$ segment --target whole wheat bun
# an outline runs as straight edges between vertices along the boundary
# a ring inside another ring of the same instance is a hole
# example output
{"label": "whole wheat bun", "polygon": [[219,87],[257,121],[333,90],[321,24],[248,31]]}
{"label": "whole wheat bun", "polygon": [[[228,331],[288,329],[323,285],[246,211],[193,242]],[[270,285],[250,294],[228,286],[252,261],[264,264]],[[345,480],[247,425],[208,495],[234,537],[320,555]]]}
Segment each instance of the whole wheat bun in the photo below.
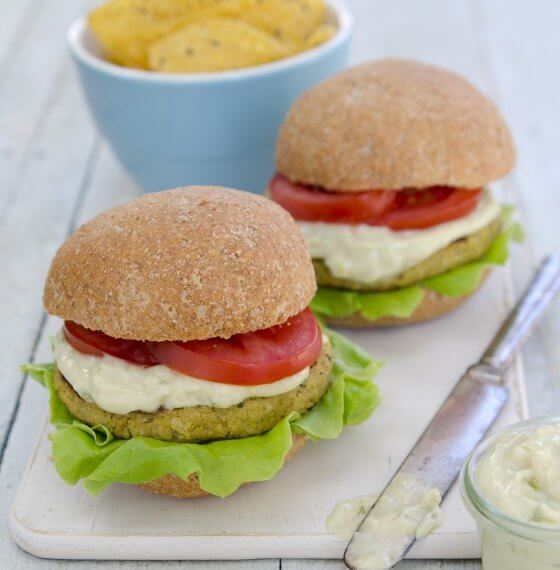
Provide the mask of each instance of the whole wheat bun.
{"label": "whole wheat bun", "polygon": [[[170,496],[183,499],[192,498],[196,498],[211,495],[201,488],[196,474],[190,475],[186,481],[172,474],[169,474],[149,482],[138,484],[139,487],[151,493]],[[307,440],[306,436],[302,434],[292,434],[293,443],[285,459],[287,461],[291,459],[305,444]]]}
{"label": "whole wheat bun", "polygon": [[222,187],[193,186],[147,195],[103,213],[81,227],[61,246],[52,262],[45,285],[43,299],[46,312],[117,338],[160,341],[172,340],[181,341],[219,337],[227,338],[233,335],[266,328],[282,323],[308,306],[316,288],[313,266],[298,227],[289,214],[273,202],[261,196]]}
{"label": "whole wheat bun", "polygon": [[368,320],[359,313],[354,314],[346,317],[337,318],[322,316],[328,325],[352,328],[378,328],[398,326],[423,322],[439,317],[453,310],[477,292],[480,288],[483,282],[489,274],[491,270],[487,270],[478,286],[476,290],[469,294],[454,297],[442,295],[432,290],[426,290],[423,300],[413,313],[408,318],[390,317],[383,317],[374,321]]}
{"label": "whole wheat bun", "polygon": [[277,170],[292,181],[338,191],[419,188],[440,185],[468,188],[478,188],[507,174],[513,167],[515,160],[514,146],[507,127],[494,104],[465,79],[442,68],[410,60],[387,59],[372,62],[344,71],[321,83],[305,93],[294,104],[280,131],[276,156]]}

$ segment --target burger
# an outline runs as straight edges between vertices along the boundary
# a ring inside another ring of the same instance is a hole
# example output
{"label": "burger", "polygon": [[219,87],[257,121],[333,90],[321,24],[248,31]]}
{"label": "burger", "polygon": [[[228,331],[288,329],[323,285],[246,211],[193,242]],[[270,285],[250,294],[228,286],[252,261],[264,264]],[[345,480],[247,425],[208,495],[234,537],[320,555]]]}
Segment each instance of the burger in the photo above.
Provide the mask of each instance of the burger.
{"label": "burger", "polygon": [[89,492],[98,493],[112,483],[136,484],[150,492],[187,498],[210,494],[224,497],[245,483],[270,479],[307,440],[337,438],[344,425],[363,422],[378,404],[377,387],[371,382],[378,364],[342,337],[322,328],[308,307],[316,288],[312,264],[301,235],[289,213],[265,198],[221,187],[187,187],[145,196],[105,212],[79,228],[59,249],[49,270],[44,290],[45,309],[65,322],[52,340],[55,364],[23,366],[50,391],[52,453],[57,471],[71,485],[82,479]]}
{"label": "burger", "polygon": [[506,175],[514,166],[515,152],[510,134],[495,105],[466,80],[442,68],[406,60],[382,60],[364,64],[336,75],[303,94],[293,105],[279,133],[276,157],[277,171],[268,188],[269,196],[293,215],[303,233],[315,267],[319,289],[311,307],[330,323],[351,326],[397,325],[430,319],[452,310],[477,290],[493,265],[506,262],[508,239],[520,233],[509,219],[510,215],[494,199],[489,183]]}

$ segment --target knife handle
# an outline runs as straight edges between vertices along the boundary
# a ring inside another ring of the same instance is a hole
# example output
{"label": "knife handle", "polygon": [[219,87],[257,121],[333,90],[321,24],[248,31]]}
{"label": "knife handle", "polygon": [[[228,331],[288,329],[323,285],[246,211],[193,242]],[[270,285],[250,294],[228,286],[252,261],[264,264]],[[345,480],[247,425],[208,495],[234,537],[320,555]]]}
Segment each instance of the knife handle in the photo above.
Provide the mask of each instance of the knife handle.
{"label": "knife handle", "polygon": [[549,306],[560,291],[560,254],[556,253],[549,256],[542,263],[536,275],[511,313],[509,317],[504,323],[484,354],[481,361],[499,373],[503,373],[510,364],[525,341],[540,322]]}

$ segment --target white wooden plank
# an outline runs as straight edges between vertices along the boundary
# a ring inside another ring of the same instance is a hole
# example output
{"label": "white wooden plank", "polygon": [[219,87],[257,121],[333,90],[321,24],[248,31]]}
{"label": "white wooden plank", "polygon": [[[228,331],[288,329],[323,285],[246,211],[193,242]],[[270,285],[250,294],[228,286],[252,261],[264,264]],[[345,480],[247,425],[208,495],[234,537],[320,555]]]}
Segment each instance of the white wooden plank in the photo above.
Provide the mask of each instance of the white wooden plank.
{"label": "white wooden plank", "polygon": [[[452,561],[405,561],[395,566],[395,570],[433,570],[437,569],[448,570],[478,570],[481,566],[479,561],[461,560],[454,560]],[[284,559],[282,562],[281,570],[344,570],[347,568],[341,560],[290,560]]]}
{"label": "white wooden plank", "polygon": [[2,14],[2,18],[0,18],[0,38],[2,38],[2,42],[0,42],[0,72],[4,72],[5,70],[12,62],[30,30],[30,25],[37,10],[38,0],[18,0],[16,3],[12,0],[0,0],[0,14]]}
{"label": "white wooden plank", "polygon": [[141,190],[132,182],[115,158],[107,145],[103,143],[100,153],[98,162],[92,174],[90,186],[84,196],[83,202],[76,216],[76,225],[80,225],[102,212],[118,204],[132,200],[142,194]]}
{"label": "white wooden plank", "polygon": [[551,22],[560,22],[560,3],[539,1],[529,3],[522,0],[495,0],[484,2],[478,0],[482,21],[486,30],[487,49],[495,76],[502,109],[509,118],[518,150],[518,162],[515,173],[523,203],[526,219],[535,251],[540,254],[558,248],[558,230],[556,213],[560,205],[560,193],[552,189],[560,187],[560,170],[558,166],[558,149],[560,145],[560,130],[558,126],[558,98],[560,94],[560,76],[557,72],[560,49],[560,35],[556,33]]}
{"label": "white wooden plank", "polygon": [[[555,25],[560,19],[560,3],[540,1],[532,2],[495,0],[484,2],[480,0],[471,4],[485,42],[500,104],[511,125],[518,150],[518,163],[511,180],[530,240],[532,254],[516,265],[520,270],[531,266],[530,258],[538,259],[550,252],[560,248],[558,216],[560,209],[560,170],[558,166],[558,150],[560,146],[560,116],[558,105],[560,98],[560,75],[557,71],[560,48],[560,38]],[[538,415],[557,412],[560,407],[560,358],[557,348],[560,342],[560,307],[557,303],[524,352],[526,371],[533,387],[529,394],[531,409]],[[526,270],[518,280],[520,284],[527,280]]]}
{"label": "white wooden plank", "polygon": [[[85,560],[80,562],[69,562],[63,561],[64,567],[74,570],[128,570],[144,568],[151,570],[156,570],[160,568],[167,570],[178,568],[189,570],[278,570],[280,563],[276,560],[229,560],[213,562],[206,561],[158,562],[153,561],[149,562],[127,561],[123,562],[109,562],[105,560],[100,562],[96,562],[89,560]],[[52,565],[54,564],[52,560],[48,562]]]}
{"label": "white wooden plank", "polygon": [[355,16],[356,24],[351,54],[351,63],[355,64],[382,57],[400,57],[416,59],[444,66],[467,76],[484,89],[485,81],[480,63],[476,32],[470,24],[469,17],[468,0],[423,0],[419,2],[415,0],[345,0]]}
{"label": "white wooden plank", "polygon": [[49,149],[38,146],[36,139],[38,131],[50,112],[50,107],[57,97],[62,81],[60,67],[62,62],[67,60],[65,44],[65,32],[72,21],[83,11],[85,3],[74,0],[58,0],[55,7],[51,2],[37,2],[34,7],[37,12],[29,20],[29,28],[21,42],[10,56],[9,64],[0,76],[0,96],[2,103],[0,107],[0,216],[9,207],[17,191],[22,170],[40,166]]}
{"label": "white wooden plank", "polygon": [[3,404],[0,408],[0,455],[5,434],[11,422],[12,408],[18,397],[20,375],[18,371],[19,364],[29,357],[38,329],[42,313],[41,306],[42,287],[52,256],[68,231],[69,222],[84,181],[85,172],[92,157],[94,133],[90,125],[68,63],[59,77],[50,112],[34,135],[33,147],[37,152],[36,156],[24,162],[18,176],[17,191],[13,196],[8,209],[4,211],[0,231],[0,244],[3,277],[0,281],[0,294],[3,325],[0,329],[0,353],[9,381],[0,383],[0,397]]}

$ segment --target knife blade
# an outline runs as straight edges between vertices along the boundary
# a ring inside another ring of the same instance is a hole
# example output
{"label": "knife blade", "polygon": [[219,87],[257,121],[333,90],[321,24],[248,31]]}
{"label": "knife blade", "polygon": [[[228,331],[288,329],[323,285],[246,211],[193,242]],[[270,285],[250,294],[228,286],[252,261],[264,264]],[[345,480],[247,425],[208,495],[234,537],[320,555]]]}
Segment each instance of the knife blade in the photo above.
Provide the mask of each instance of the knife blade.
{"label": "knife blade", "polygon": [[[437,489],[443,499],[454,482],[467,456],[482,439],[509,398],[509,390],[503,381],[503,377],[518,351],[536,327],[560,290],[560,253],[548,257],[541,265],[534,278],[518,303],[510,313],[478,363],[471,366],[459,380],[446,400],[404,461],[357,528],[344,552],[344,563],[352,570],[368,568],[363,562],[368,556],[364,552],[364,539],[369,528],[383,517],[383,504],[394,504],[394,493],[405,477],[409,480],[417,481],[419,489]],[[377,561],[378,565],[370,568],[391,568],[404,557],[416,541],[415,535],[391,542],[391,550],[383,553],[384,562]],[[369,535],[366,547],[381,553],[380,545],[375,543],[375,537]]]}

